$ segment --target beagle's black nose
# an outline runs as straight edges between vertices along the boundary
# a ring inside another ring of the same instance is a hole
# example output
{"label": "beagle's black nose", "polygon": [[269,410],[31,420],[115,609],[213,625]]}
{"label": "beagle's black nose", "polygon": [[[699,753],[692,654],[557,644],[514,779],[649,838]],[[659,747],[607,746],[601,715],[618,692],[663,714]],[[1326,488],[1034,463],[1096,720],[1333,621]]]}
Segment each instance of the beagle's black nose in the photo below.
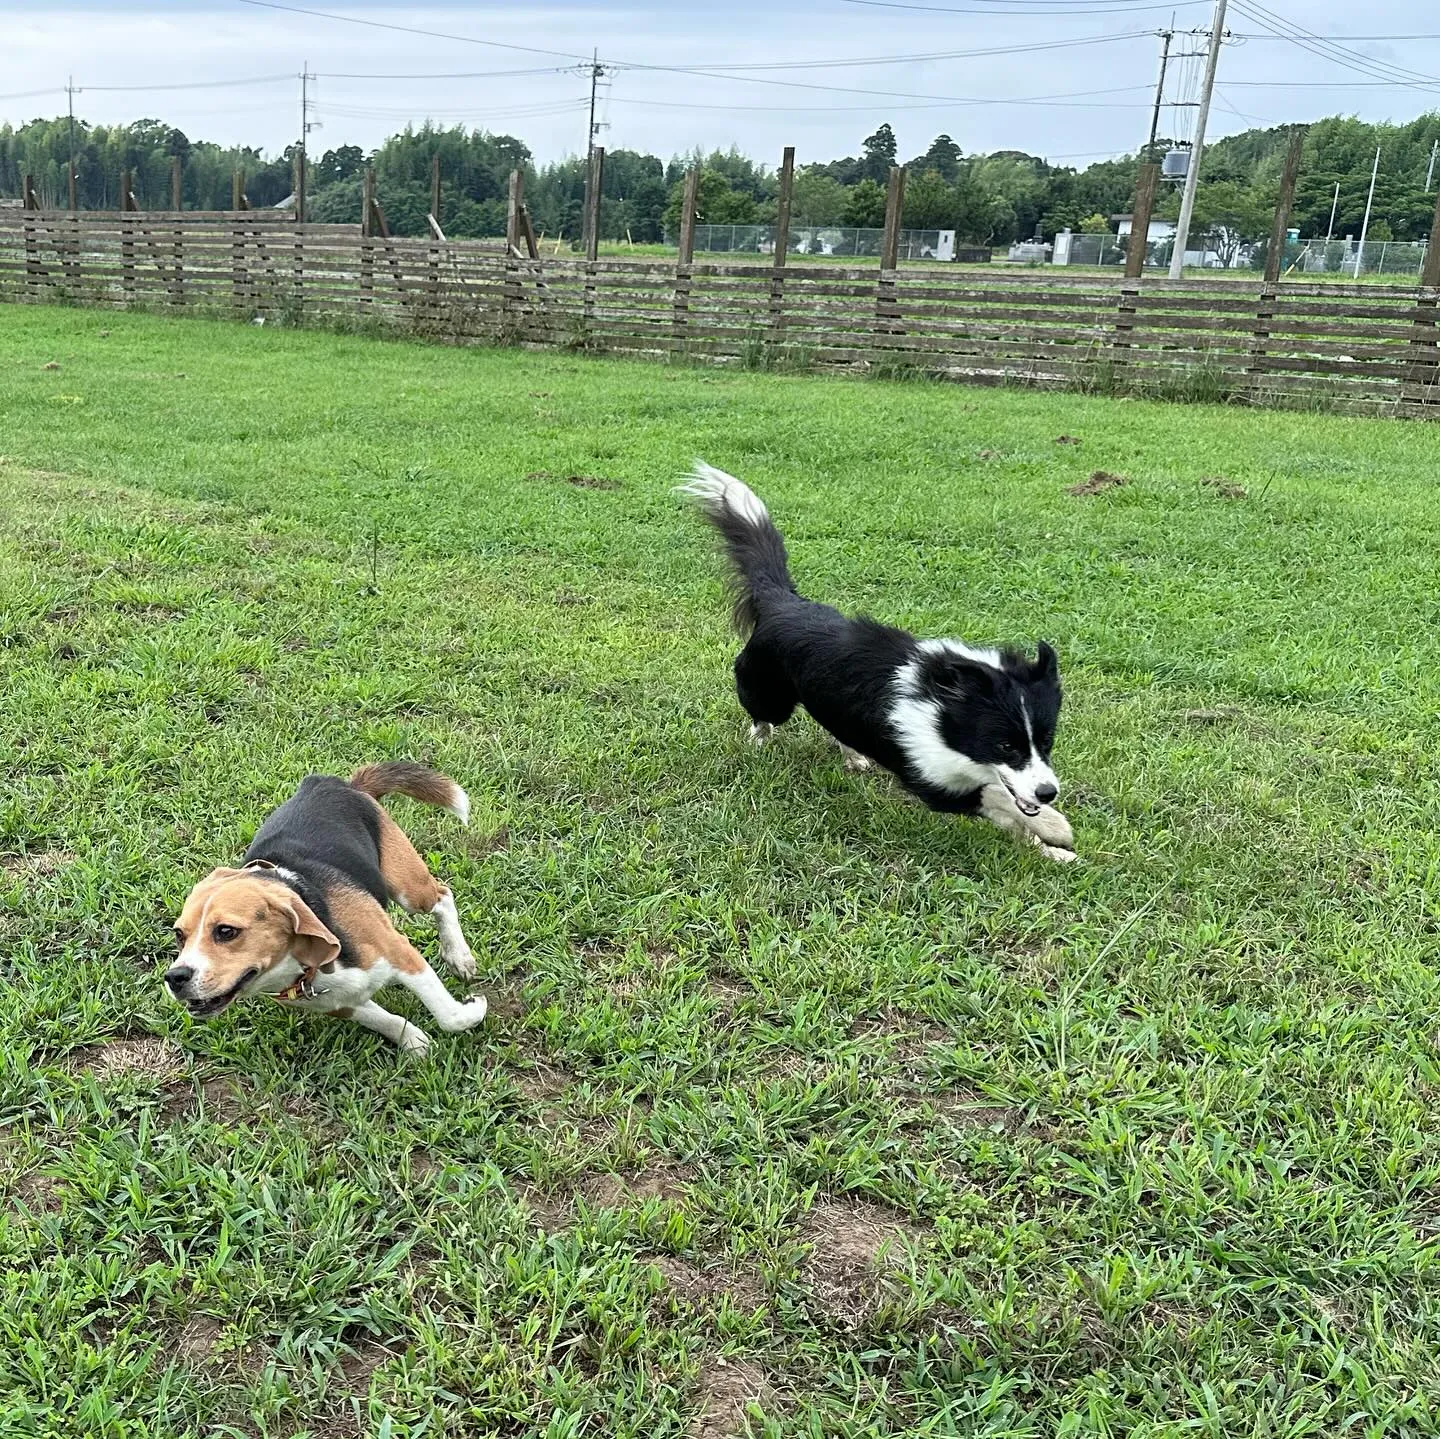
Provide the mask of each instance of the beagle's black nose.
{"label": "beagle's black nose", "polygon": [[1050,804],[1058,796],[1058,786],[1048,783],[1042,783],[1036,787],[1034,792],[1036,800],[1043,804]]}
{"label": "beagle's black nose", "polygon": [[164,981],[171,991],[177,993],[193,978],[195,972],[192,966],[179,964],[168,969],[164,976]]}

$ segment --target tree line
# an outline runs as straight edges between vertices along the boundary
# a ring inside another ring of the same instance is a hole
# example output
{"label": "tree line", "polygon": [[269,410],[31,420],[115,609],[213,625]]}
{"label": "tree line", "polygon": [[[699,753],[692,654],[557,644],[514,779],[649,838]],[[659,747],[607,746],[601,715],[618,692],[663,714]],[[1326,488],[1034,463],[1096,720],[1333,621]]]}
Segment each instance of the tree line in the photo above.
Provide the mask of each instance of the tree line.
{"label": "tree line", "polygon": [[[363,171],[372,166],[387,219],[395,234],[426,234],[432,156],[440,156],[443,185],[442,226],[454,237],[504,234],[509,173],[521,168],[533,222],[547,237],[575,241],[580,234],[587,163],[581,156],[538,166],[520,138],[427,124],[391,136],[371,153],[349,144],[310,157],[307,178],[311,218],[333,222],[359,221]],[[119,208],[119,172],[128,169],[141,208],[169,208],[172,157],[181,158],[186,208],[228,209],[233,171],[243,169],[250,204],[276,206],[292,195],[294,147],[268,159],[253,147],[226,147],[194,139],[156,119],[106,127],[60,117],[0,128],[0,196],[19,197],[25,173],[32,175],[44,205],[64,206],[71,155],[75,156],[79,205],[87,209]],[[993,246],[1031,238],[1050,240],[1059,229],[1106,230],[1131,206],[1141,152],[1076,169],[1016,150],[967,155],[951,136],[941,133],[922,154],[910,157],[902,223],[910,229],[954,229],[962,241]],[[1422,239],[1430,232],[1440,165],[1427,185],[1427,172],[1440,132],[1440,111],[1400,124],[1374,124],[1336,115],[1309,126],[1292,220],[1304,236],[1325,236],[1334,212],[1334,234],[1359,233],[1376,145],[1382,154],[1370,234],[1377,239]],[[776,171],[732,149],[669,158],[620,149],[606,155],[601,212],[601,238],[649,244],[674,236],[686,170],[700,167],[697,219],[708,224],[767,225],[776,219]],[[1196,221],[1225,255],[1268,233],[1289,132],[1283,126],[1228,136],[1207,149],[1202,166]],[[886,178],[900,158],[893,129],[882,123],[853,156],[797,168],[791,221],[795,226],[877,228],[883,223]],[[1179,197],[1168,191],[1157,213],[1174,215]]]}

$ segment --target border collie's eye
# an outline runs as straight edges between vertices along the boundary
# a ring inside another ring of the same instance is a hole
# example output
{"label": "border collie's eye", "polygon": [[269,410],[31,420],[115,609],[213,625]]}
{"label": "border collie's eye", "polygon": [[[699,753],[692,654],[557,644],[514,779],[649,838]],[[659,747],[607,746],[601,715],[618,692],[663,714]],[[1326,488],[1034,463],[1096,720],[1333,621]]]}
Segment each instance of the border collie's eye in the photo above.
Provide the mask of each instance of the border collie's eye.
{"label": "border collie's eye", "polygon": [[171,931],[173,941],[177,950],[182,949],[186,943],[187,937],[184,932],[176,928]]}
{"label": "border collie's eye", "polygon": [[215,926],[212,932],[213,939],[219,943],[227,943],[234,940],[241,931],[235,926],[226,924],[220,924]]}

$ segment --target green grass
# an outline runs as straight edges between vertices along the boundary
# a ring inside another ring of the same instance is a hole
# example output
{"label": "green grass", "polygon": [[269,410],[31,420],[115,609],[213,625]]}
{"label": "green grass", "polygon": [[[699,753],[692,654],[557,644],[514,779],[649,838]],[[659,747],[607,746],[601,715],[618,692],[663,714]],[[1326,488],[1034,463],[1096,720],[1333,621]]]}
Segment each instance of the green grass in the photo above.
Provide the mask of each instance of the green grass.
{"label": "green grass", "polygon": [[[0,941],[0,1327],[0,1403],[8,1436],[718,1436],[750,1424],[763,1435],[1419,1435],[1440,1431],[1440,1139],[1437,1134],[1436,431],[1419,425],[956,387],[874,384],[398,343],[85,311],[0,309]],[[808,721],[753,753],[733,697],[718,564],[668,486],[696,454],[738,471],[772,503],[806,591],[932,633],[1057,642],[1068,688],[1056,761],[1085,863],[1054,867],[987,828],[926,813],[881,779],[850,776]],[[251,1003],[195,1026],[162,997],[168,922],[194,879],[230,859],[303,774],[398,755],[435,761],[470,789],[472,828],[399,800],[395,811],[457,894],[496,1019],[408,1066],[372,1034]],[[1084,498],[1066,492],[1098,469],[1130,481]]]}

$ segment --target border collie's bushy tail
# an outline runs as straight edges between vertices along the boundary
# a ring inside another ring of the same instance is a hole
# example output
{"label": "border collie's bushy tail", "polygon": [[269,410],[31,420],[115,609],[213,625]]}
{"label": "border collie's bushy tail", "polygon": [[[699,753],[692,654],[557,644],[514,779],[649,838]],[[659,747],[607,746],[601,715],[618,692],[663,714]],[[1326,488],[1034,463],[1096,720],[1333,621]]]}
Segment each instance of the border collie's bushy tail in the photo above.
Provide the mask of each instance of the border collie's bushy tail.
{"label": "border collie's bushy tail", "polygon": [[691,474],[678,491],[692,498],[721,536],[734,572],[734,623],[740,634],[747,636],[755,629],[766,600],[797,593],[790,575],[785,545],[763,502],[743,481],[698,460]]}
{"label": "border collie's bushy tail", "polygon": [[464,824],[468,824],[470,804],[467,794],[460,786],[443,774],[412,761],[392,761],[366,765],[356,770],[348,781],[351,787],[378,800],[389,793],[400,793],[421,802],[447,810]]}

